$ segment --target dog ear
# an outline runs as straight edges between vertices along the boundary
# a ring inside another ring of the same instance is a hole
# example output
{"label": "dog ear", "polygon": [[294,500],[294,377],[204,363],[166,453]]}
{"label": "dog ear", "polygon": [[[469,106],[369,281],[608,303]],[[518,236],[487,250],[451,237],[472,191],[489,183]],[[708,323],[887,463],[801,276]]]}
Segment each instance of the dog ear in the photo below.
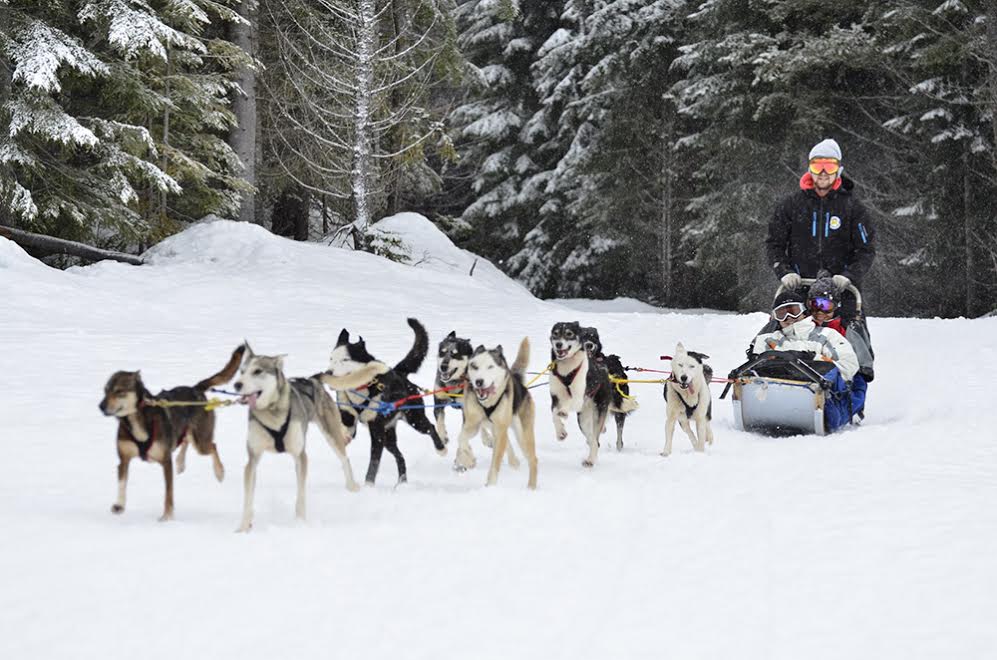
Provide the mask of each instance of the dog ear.
{"label": "dog ear", "polygon": [[681,342],[679,342],[676,347],[675,354],[676,356],[687,353],[686,352],[686,350]]}
{"label": "dog ear", "polygon": [[280,371],[283,371],[284,365],[284,359],[288,354],[279,354],[281,355],[274,356],[274,360],[276,368]]}
{"label": "dog ear", "polygon": [[365,341],[363,337],[362,336],[358,336],[358,340],[357,345],[362,346],[366,345],[365,344]]}
{"label": "dog ear", "polygon": [[455,330],[452,330],[446,337],[446,339],[454,339],[456,338],[456,334]]}
{"label": "dog ear", "polygon": [[473,355],[477,355],[486,352],[487,348],[483,345],[480,345],[474,349]]}
{"label": "dog ear", "polygon": [[504,356],[503,348],[501,344],[498,344],[494,350],[498,352],[499,354]]}
{"label": "dog ear", "polygon": [[254,356],[254,353],[249,344],[248,340],[244,340],[243,345],[244,349],[243,358],[241,364],[245,364],[248,360]]}
{"label": "dog ear", "polygon": [[349,343],[349,333],[347,329],[343,328],[340,333],[337,339],[337,346],[344,345]]}
{"label": "dog ear", "polygon": [[697,352],[693,351],[688,351],[688,354],[694,358],[701,363],[705,360],[709,359],[709,356],[702,353]]}

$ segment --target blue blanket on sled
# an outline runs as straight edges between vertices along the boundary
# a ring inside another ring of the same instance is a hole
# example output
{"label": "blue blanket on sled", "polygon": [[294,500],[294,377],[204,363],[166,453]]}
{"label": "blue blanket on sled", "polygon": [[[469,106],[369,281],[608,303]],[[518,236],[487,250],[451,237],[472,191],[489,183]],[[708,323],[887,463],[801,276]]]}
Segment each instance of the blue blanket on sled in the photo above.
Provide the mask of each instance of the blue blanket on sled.
{"label": "blue blanket on sled", "polygon": [[824,374],[824,378],[833,383],[825,401],[824,415],[826,432],[832,432],[849,423],[853,416],[863,411],[867,392],[867,382],[861,375],[856,374],[850,387],[840,374],[836,367]]}

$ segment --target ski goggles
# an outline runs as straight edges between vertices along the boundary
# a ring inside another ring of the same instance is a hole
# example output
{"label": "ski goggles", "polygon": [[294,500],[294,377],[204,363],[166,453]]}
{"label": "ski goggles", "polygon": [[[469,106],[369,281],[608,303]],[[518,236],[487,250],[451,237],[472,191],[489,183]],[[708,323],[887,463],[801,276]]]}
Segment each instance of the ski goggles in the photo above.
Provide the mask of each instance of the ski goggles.
{"label": "ski goggles", "polygon": [[802,317],[806,311],[803,304],[796,302],[788,302],[780,305],[772,310],[772,317],[778,321],[783,321],[787,319],[796,319]]}
{"label": "ski goggles", "polygon": [[834,311],[836,307],[836,302],[831,298],[824,296],[818,296],[809,300],[808,304],[812,310],[826,313],[830,313]]}
{"label": "ski goggles", "polygon": [[815,158],[809,162],[809,171],[814,175],[820,174],[822,172],[833,175],[838,173],[840,166],[838,159],[828,158]]}

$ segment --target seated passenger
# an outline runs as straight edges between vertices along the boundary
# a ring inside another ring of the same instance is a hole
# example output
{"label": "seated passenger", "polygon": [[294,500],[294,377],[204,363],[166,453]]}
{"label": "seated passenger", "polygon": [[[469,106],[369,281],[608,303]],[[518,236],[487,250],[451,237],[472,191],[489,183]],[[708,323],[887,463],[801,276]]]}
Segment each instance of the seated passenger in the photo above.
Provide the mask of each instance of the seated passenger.
{"label": "seated passenger", "polygon": [[866,381],[872,381],[874,376],[874,357],[863,321],[857,319],[847,322],[840,316],[835,316],[839,313],[840,292],[830,277],[820,277],[811,285],[807,298],[807,307],[816,325],[832,329],[846,337],[856,354],[859,365],[859,372]]}
{"label": "seated passenger", "polygon": [[852,381],[859,368],[858,358],[851,345],[843,335],[830,328],[818,326],[808,314],[806,306],[806,297],[796,291],[783,291],[773,302],[772,317],[780,326],[777,331],[757,335],[752,348],[752,353],[757,355],[769,350],[784,351],[799,351],[812,352],[817,358],[834,362],[845,381]]}

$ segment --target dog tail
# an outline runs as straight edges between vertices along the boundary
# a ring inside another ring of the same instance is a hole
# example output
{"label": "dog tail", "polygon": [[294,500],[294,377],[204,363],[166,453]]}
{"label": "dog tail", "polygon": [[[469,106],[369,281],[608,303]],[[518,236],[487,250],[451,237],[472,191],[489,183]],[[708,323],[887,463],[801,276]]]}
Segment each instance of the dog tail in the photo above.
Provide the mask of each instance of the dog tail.
{"label": "dog tail", "polygon": [[389,370],[388,366],[380,362],[372,362],[366,364],[355,372],[341,376],[335,376],[327,372],[319,373],[313,378],[317,378],[324,384],[335,390],[344,390],[355,389],[368,384],[378,376],[384,374]]}
{"label": "dog tail", "polygon": [[415,341],[409,353],[395,366],[394,370],[403,375],[407,375],[415,373],[421,366],[428,353],[429,344],[428,335],[425,329],[417,319],[410,318],[406,321],[415,333]]}
{"label": "dog tail", "polygon": [[620,405],[612,405],[610,411],[614,413],[619,413],[628,414],[636,411],[639,407],[638,401],[634,398],[621,397]]}
{"label": "dog tail", "polygon": [[314,399],[316,408],[316,418],[320,425],[327,434],[342,442],[344,446],[349,443],[342,421],[342,417],[336,402],[322,386],[321,374],[311,377],[316,386]]}
{"label": "dog tail", "polygon": [[228,362],[222,370],[206,379],[199,382],[194,386],[194,389],[201,391],[224,384],[231,380],[240,366],[246,347],[244,343],[234,350]]}
{"label": "dog tail", "polygon": [[515,359],[511,366],[511,370],[513,374],[522,379],[528,366],[530,354],[530,345],[528,337],[524,337],[519,346],[517,354]]}

